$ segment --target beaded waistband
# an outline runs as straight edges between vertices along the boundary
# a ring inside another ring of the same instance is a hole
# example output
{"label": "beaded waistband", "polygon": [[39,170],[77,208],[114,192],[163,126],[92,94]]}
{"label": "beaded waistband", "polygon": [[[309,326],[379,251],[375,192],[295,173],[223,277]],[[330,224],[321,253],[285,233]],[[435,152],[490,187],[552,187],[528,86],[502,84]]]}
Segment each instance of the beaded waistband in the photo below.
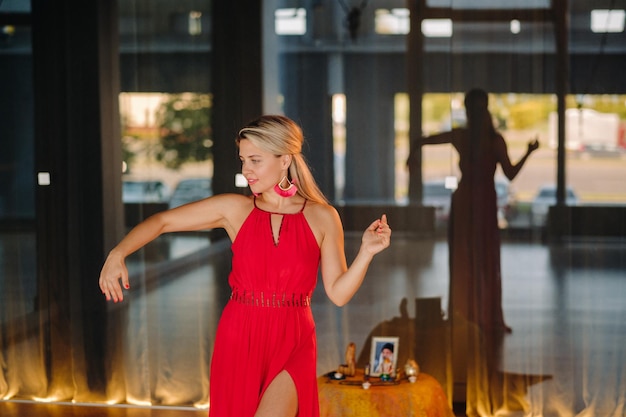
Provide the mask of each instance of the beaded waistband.
{"label": "beaded waistband", "polygon": [[293,293],[289,294],[285,293],[276,293],[272,292],[268,293],[262,291],[258,292],[243,290],[233,290],[230,297],[230,300],[246,305],[260,307],[308,307],[311,303],[311,297],[306,294],[301,294]]}

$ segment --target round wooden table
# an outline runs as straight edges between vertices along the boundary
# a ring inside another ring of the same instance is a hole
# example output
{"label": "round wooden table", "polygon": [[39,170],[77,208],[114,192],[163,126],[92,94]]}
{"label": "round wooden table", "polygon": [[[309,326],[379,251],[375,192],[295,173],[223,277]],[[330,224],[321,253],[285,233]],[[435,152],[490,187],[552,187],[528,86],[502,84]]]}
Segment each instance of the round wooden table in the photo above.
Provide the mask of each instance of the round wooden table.
{"label": "round wooden table", "polygon": [[326,376],[318,377],[318,384],[320,407],[320,417],[392,417],[396,416],[407,417],[454,417],[446,396],[439,382],[428,374],[420,373],[417,377],[416,382],[412,383],[405,379],[392,383],[384,383],[374,377],[370,378],[371,387],[367,390],[362,387],[363,376],[362,371],[353,376],[342,380],[336,380]]}

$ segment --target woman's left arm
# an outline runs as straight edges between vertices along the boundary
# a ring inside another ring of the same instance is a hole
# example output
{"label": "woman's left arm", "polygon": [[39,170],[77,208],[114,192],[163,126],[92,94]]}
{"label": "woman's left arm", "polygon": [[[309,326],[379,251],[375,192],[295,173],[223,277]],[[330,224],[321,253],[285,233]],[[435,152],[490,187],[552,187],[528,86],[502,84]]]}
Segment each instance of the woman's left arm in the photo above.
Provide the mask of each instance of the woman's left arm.
{"label": "woman's left arm", "polygon": [[527,150],[523,157],[515,164],[513,165],[510,160],[506,143],[501,135],[498,135],[495,144],[498,160],[506,177],[511,181],[516,177],[532,152],[533,152],[539,147],[539,143],[537,139],[528,142]]}
{"label": "woman's left arm", "polygon": [[321,245],[321,269],[323,282],[326,293],[333,303],[339,306],[345,305],[353,296],[362,284],[370,263],[375,255],[390,245],[391,230],[387,222],[387,217],[383,214],[380,219],[373,221],[365,231],[361,240],[361,245],[355,258],[348,268],[345,256],[343,226],[336,211],[332,208],[328,221],[324,223],[326,227]]}

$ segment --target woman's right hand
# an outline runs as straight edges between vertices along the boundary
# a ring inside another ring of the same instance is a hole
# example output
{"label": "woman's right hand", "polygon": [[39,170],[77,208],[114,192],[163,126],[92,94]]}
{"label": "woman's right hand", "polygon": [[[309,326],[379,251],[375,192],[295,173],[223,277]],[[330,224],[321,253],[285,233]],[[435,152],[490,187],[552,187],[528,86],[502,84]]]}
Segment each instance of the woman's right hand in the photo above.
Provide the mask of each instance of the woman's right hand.
{"label": "woman's right hand", "polygon": [[99,277],[99,285],[102,292],[105,296],[107,301],[113,300],[115,302],[122,301],[123,297],[122,284],[126,289],[130,288],[129,284],[128,271],[125,262],[124,256],[114,251],[111,251],[104,264]]}

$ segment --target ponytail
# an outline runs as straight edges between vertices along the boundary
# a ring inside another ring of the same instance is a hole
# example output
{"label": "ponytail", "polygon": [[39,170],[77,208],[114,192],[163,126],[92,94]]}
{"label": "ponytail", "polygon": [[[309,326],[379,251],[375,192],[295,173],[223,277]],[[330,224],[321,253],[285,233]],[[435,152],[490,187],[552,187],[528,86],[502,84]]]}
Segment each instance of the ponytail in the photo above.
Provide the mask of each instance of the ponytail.
{"label": "ponytail", "polygon": [[328,204],[328,200],[319,188],[314,178],[308,165],[304,159],[303,155],[300,152],[299,154],[293,155],[291,164],[289,168],[289,172],[292,179],[295,179],[298,189],[298,194],[299,194],[306,199],[321,204]]}

